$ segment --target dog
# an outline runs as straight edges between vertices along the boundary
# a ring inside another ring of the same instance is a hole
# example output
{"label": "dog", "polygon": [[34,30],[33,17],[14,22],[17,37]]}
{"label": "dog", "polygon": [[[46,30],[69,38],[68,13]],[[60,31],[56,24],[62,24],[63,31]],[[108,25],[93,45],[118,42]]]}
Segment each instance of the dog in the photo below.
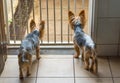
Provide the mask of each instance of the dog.
{"label": "dog", "polygon": [[31,32],[22,40],[19,50],[18,58],[19,70],[19,75],[20,79],[23,79],[23,69],[26,68],[27,70],[27,74],[25,75],[30,76],[31,72],[30,73],[32,62],[32,56],[35,50],[36,54],[36,59],[39,60],[40,58],[40,52],[39,43],[39,39],[42,39],[43,37],[44,31],[44,27],[45,23],[46,22],[42,21],[41,22],[39,25],[39,27],[36,27],[36,25],[34,21],[35,20],[31,20],[30,24],[30,28]]}
{"label": "dog", "polygon": [[[96,49],[95,44],[91,37],[84,32],[83,30],[85,26],[86,20],[85,14],[85,10],[82,10],[79,14],[78,16],[75,16],[73,12],[71,11],[68,12],[69,22],[72,30],[74,30],[74,36],[73,40],[74,44],[74,48],[76,52],[76,55],[75,53],[74,58],[79,58],[80,52],[81,49],[82,51],[82,59],[84,62],[84,66],[86,67],[83,67],[87,70],[94,71],[92,72],[97,73],[98,69],[98,63],[96,53],[95,47]],[[89,62],[90,58],[92,60],[92,64],[90,64],[90,60]]]}

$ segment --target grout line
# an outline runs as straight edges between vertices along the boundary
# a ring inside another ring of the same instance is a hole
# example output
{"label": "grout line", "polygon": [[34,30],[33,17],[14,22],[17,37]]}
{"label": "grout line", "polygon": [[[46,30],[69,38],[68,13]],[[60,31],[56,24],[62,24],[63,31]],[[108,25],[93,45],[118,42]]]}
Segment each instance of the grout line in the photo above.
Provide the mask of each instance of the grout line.
{"label": "grout line", "polygon": [[38,62],[36,74],[36,78],[35,83],[37,83],[37,79],[39,67],[39,59]]}
{"label": "grout line", "polygon": [[110,61],[109,57],[107,57],[110,70],[112,78],[113,83],[114,83],[114,80],[112,71],[110,63]]}
{"label": "grout line", "polygon": [[[18,77],[0,77],[1,78],[20,78]],[[24,79],[35,78],[37,77],[24,77]]]}
{"label": "grout line", "polygon": [[73,57],[73,71],[74,79],[74,83],[76,83],[75,72],[75,66],[74,62],[75,64],[74,59]]}
{"label": "grout line", "polygon": [[78,78],[113,78],[111,77],[75,77]]}
{"label": "grout line", "polygon": [[36,77],[39,78],[75,78],[73,77],[50,77],[44,76],[46,77]]}

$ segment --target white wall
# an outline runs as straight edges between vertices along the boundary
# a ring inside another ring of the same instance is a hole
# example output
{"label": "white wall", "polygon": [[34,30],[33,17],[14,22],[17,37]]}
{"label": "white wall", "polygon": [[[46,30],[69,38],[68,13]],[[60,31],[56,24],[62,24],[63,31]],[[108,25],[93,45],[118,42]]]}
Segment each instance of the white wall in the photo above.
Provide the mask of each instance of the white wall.
{"label": "white wall", "polygon": [[98,55],[103,56],[101,55],[106,56],[115,56],[119,55],[120,57],[120,0],[96,0],[96,11],[95,20],[94,24],[95,22],[95,28],[94,26],[95,30],[94,34],[96,45],[97,43],[97,49]]}

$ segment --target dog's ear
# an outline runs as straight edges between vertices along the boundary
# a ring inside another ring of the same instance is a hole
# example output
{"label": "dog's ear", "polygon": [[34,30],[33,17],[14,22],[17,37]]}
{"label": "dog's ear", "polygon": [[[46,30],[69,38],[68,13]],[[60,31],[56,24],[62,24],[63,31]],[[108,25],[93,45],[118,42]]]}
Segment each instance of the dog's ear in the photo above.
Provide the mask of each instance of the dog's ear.
{"label": "dog's ear", "polygon": [[73,29],[73,25],[72,21],[73,21],[75,16],[73,12],[71,11],[69,11],[68,14],[69,21],[71,28],[72,29]]}
{"label": "dog's ear", "polygon": [[70,21],[72,17],[73,18],[75,16],[73,12],[71,11],[70,12],[69,10],[68,15]]}
{"label": "dog's ear", "polygon": [[80,18],[81,16],[84,17],[85,17],[85,10],[82,10],[79,14]]}
{"label": "dog's ear", "polygon": [[81,17],[81,21],[83,28],[84,28],[86,21],[85,14],[85,10],[83,10],[79,13],[80,19]]}
{"label": "dog's ear", "polygon": [[30,22],[30,32],[32,32],[36,26],[36,24],[34,20],[32,19]]}
{"label": "dog's ear", "polygon": [[40,32],[39,38],[42,39],[44,34],[45,22],[46,21],[41,21],[39,25],[40,29],[39,27],[39,34]]}

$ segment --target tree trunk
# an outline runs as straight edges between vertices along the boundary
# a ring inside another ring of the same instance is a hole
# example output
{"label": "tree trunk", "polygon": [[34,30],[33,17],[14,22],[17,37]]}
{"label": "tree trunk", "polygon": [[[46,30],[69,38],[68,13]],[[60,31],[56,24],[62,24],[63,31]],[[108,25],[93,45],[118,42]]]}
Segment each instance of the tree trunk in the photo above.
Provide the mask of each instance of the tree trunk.
{"label": "tree trunk", "polygon": [[[20,40],[24,37],[26,30],[30,14],[33,8],[33,6],[34,0],[19,0],[18,3],[18,4],[15,11],[14,16],[14,18],[11,23],[9,27],[10,29],[10,39],[15,39],[16,37],[16,40]],[[14,28],[15,26],[15,30]]]}

